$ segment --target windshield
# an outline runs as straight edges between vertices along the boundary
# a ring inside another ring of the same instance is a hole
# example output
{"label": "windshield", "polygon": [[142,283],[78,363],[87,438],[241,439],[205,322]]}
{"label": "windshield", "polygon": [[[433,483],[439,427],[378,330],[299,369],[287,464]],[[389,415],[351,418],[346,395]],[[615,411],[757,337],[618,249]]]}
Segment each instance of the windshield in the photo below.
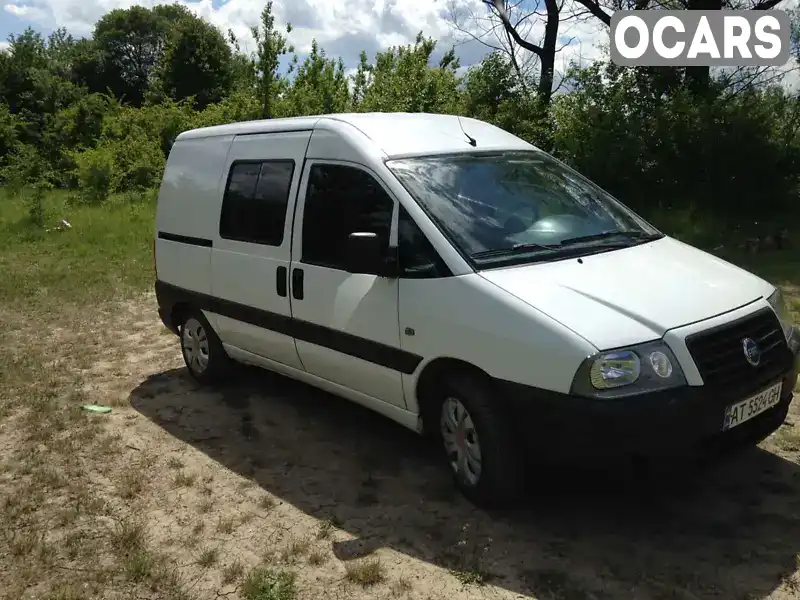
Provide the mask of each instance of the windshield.
{"label": "windshield", "polygon": [[660,233],[601,189],[548,155],[539,151],[514,151],[510,152],[481,153],[389,160],[387,165],[409,192],[415,198],[459,249],[481,266],[562,258],[566,255],[585,254],[642,243],[660,237]]}

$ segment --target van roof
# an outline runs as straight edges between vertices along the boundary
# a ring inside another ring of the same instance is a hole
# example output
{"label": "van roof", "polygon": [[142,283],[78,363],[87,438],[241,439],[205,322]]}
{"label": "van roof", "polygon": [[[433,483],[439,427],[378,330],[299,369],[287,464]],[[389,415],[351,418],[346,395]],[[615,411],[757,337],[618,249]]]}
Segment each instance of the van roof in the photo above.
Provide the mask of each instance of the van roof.
{"label": "van roof", "polygon": [[[247,121],[190,130],[180,134],[176,141],[209,137],[321,129],[352,135],[352,128],[356,129],[388,157],[446,153],[451,152],[508,149],[534,149],[530,144],[506,131],[482,121],[466,117],[458,117],[453,115],[422,113],[346,113]],[[476,147],[471,147],[462,129],[462,125],[464,131],[476,140]]]}

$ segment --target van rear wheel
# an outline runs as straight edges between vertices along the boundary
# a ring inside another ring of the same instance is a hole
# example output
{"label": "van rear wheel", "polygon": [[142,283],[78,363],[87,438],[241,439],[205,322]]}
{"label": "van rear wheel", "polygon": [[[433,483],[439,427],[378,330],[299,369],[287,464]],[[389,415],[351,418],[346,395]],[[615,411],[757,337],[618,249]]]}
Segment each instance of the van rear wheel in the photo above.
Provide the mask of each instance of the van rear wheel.
{"label": "van rear wheel", "polygon": [[520,453],[502,405],[492,398],[490,386],[480,378],[467,373],[446,378],[442,388],[442,399],[439,417],[439,431],[446,457],[456,485],[463,495],[476,505],[487,508],[507,506],[517,499],[522,475]]}
{"label": "van rear wheel", "polygon": [[179,330],[182,354],[189,373],[198,383],[205,384],[220,382],[228,374],[231,362],[224,349],[220,340],[200,310],[191,310]]}

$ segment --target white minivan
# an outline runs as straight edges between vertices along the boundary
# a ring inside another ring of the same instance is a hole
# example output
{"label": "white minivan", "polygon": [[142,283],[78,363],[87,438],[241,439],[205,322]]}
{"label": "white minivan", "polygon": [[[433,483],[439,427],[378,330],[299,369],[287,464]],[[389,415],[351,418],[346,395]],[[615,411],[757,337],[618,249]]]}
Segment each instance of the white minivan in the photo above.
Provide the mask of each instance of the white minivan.
{"label": "white minivan", "polygon": [[778,289],[757,276],[667,236],[566,165],[506,131],[477,120],[448,115],[375,113],[330,115],[245,122],[188,131],[178,136],[171,150],[159,194],[154,245],[157,300],[162,321],[178,336],[189,373],[202,384],[220,379],[234,360],[270,369],[355,401],[413,430],[439,439],[460,490],[477,505],[499,504],[514,497],[527,459],[694,455],[720,443],[756,443],[779,427],[786,417],[797,376],[798,337]]}

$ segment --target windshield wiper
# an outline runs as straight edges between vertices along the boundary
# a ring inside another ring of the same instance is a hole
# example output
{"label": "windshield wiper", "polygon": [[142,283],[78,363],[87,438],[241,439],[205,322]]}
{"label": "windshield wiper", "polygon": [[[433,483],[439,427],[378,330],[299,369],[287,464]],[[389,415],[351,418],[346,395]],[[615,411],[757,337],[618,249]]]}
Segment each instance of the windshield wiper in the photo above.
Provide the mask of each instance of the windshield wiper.
{"label": "windshield wiper", "polygon": [[612,230],[593,234],[569,238],[560,241],[561,246],[590,241],[600,240],[613,237],[622,236],[630,239],[643,240],[653,240],[662,237],[658,234],[652,234],[636,230]]}
{"label": "windshield wiper", "polygon": [[632,238],[639,241],[658,239],[662,236],[659,234],[651,234],[640,231],[632,230],[614,230],[578,237],[568,238],[556,244],[551,245],[536,243],[519,243],[514,245],[509,248],[501,248],[486,250],[473,254],[472,258],[482,259],[480,258],[507,257],[518,253],[522,253],[533,250],[546,250],[548,254],[566,251],[568,247],[582,242],[600,240],[613,237],[622,236],[627,237],[626,246]]}
{"label": "windshield wiper", "polygon": [[500,248],[487,250],[475,253],[471,256],[474,258],[488,258],[502,256],[509,256],[514,254],[531,250],[538,250],[555,251],[559,249],[558,246],[554,246],[534,243],[519,243],[509,248]]}

